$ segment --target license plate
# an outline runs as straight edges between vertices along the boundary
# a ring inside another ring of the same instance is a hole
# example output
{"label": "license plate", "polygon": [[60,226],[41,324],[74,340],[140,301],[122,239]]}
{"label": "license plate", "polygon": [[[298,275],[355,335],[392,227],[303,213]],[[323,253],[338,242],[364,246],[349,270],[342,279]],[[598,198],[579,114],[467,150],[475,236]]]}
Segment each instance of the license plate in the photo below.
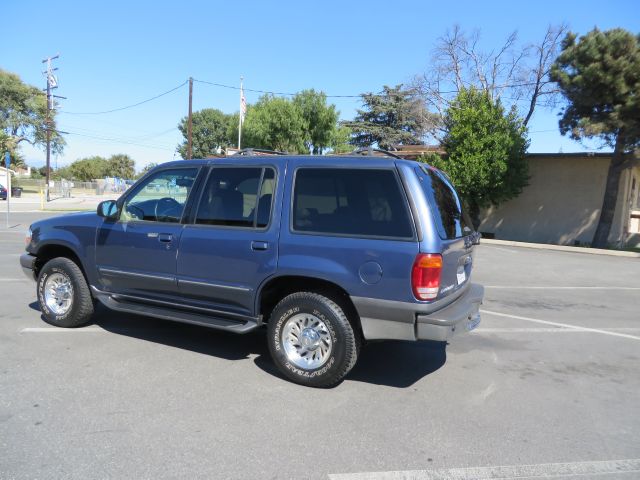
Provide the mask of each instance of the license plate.
{"label": "license plate", "polygon": [[465,282],[466,278],[466,273],[464,267],[465,266],[459,266],[457,270],[457,281],[458,285],[459,285]]}
{"label": "license plate", "polygon": [[480,315],[476,315],[467,323],[466,328],[466,330],[469,331],[473,330],[479,325],[480,321],[481,320]]}

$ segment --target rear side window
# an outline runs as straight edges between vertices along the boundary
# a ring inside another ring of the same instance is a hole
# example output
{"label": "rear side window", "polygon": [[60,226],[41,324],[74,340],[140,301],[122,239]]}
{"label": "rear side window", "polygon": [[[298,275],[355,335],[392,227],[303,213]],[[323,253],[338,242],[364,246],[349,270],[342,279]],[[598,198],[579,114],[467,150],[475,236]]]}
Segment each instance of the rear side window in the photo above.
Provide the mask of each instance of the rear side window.
{"label": "rear side window", "polygon": [[254,228],[263,228],[268,225],[271,211],[273,194],[275,185],[275,171],[270,168],[242,168],[214,167],[210,174],[202,195],[195,219],[195,224],[215,225]]}
{"label": "rear side window", "polygon": [[397,238],[413,238],[413,231],[405,199],[394,170],[386,170],[307,168],[300,168],[296,174],[293,208],[293,229],[297,231],[357,236],[392,237]]}
{"label": "rear side window", "polygon": [[439,234],[442,239],[456,239],[473,233],[473,227],[467,216],[463,210],[461,203],[456,191],[446,177],[438,170],[424,166],[415,168],[423,191],[430,205],[435,223]]}

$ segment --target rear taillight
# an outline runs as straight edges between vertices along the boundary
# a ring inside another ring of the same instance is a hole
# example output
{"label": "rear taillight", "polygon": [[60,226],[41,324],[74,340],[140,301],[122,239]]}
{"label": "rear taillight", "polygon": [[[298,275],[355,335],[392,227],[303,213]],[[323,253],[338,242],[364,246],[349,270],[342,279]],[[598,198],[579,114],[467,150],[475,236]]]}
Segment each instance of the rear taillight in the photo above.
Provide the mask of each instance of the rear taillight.
{"label": "rear taillight", "polygon": [[415,297],[419,300],[431,300],[436,298],[439,291],[442,266],[442,256],[439,254],[418,254],[413,265],[412,272],[412,287]]}

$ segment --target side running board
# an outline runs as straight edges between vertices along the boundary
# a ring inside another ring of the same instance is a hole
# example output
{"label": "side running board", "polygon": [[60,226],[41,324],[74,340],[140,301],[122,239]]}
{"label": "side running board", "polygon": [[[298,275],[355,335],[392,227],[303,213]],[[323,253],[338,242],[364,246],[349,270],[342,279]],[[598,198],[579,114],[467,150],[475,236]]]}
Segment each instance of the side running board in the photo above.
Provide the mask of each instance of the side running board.
{"label": "side running board", "polygon": [[94,295],[103,305],[112,310],[142,315],[172,321],[191,324],[243,334],[256,329],[259,325],[258,321],[249,319],[247,320],[237,320],[186,311],[181,309],[169,308],[130,300],[121,295],[112,294],[101,291],[95,287],[91,286]]}

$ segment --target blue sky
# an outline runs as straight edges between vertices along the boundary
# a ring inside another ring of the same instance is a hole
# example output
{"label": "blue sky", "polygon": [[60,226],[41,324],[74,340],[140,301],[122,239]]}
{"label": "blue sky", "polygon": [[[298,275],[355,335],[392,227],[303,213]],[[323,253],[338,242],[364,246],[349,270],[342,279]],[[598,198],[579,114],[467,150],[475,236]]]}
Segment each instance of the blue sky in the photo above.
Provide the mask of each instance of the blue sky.
{"label": "blue sky", "polygon": [[[116,1],[102,2],[51,2],[10,0],[2,6],[3,18],[16,20],[2,23],[0,47],[0,68],[19,74],[26,82],[44,87],[41,59],[60,52],[57,94],[67,97],[59,108],[65,112],[102,111],[128,105],[166,91],[184,82],[188,77],[235,86],[243,74],[246,88],[285,92],[314,88],[332,95],[352,95],[410,81],[415,74],[426,71],[437,38],[456,23],[467,30],[480,29],[484,46],[498,46],[515,29],[522,43],[538,42],[548,25],[566,22],[574,32],[584,33],[596,26],[602,29],[621,27],[640,33],[640,10],[637,1],[591,1],[483,2],[383,1],[213,2]],[[59,114],[59,128],[68,132],[66,152],[57,159],[59,167],[84,156],[129,153],[139,166],[173,159],[175,148],[181,137],[175,126],[187,112],[187,86],[154,101],[122,112],[100,115]],[[532,152],[582,151],[588,148],[557,133],[557,112],[539,110],[530,124]],[[228,112],[238,111],[238,91],[195,83],[194,110],[211,107]],[[332,99],[344,118],[352,118],[359,105],[358,99]],[[45,154],[39,149],[23,148],[29,163],[42,165]],[[247,92],[247,102],[253,103],[259,95]]]}

